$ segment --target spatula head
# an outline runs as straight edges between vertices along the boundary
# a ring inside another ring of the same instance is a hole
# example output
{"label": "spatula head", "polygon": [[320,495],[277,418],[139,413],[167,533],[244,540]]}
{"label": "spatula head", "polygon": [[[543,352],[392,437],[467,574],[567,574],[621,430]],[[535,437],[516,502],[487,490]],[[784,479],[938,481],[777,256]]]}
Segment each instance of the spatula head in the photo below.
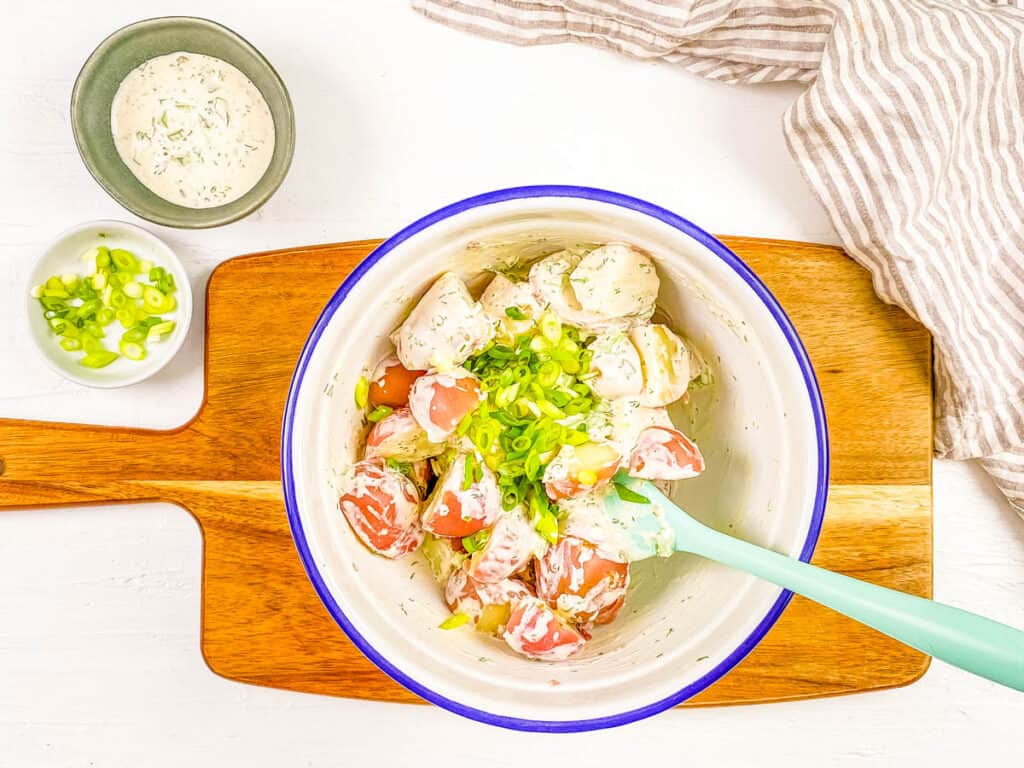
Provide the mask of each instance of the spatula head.
{"label": "spatula head", "polygon": [[[619,545],[632,561],[644,559],[655,556],[667,557],[679,549],[679,529],[689,518],[649,481],[633,478],[621,470],[614,478],[615,485],[627,488],[630,493],[622,494],[612,491],[604,495],[604,512],[611,526],[620,536]],[[645,503],[626,499],[635,496],[646,499]]]}

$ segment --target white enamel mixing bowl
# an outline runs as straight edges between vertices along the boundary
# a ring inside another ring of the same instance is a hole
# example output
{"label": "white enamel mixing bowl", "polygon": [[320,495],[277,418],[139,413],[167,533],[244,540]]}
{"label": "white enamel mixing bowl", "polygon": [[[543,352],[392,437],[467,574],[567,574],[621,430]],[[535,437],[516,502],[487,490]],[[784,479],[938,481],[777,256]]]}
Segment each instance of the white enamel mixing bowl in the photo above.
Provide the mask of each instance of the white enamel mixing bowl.
{"label": "white enamel mixing bowl", "polygon": [[502,190],[455,203],[412,224],[381,245],[342,284],[313,327],[294,375],[283,424],[282,467],[287,510],[300,558],[328,610],[357,647],[393,678],[424,698],[467,717],[506,727],[543,731],[576,731],[619,725],[659,712],[696,694],[727,673],[760,641],[788,603],[789,593],[740,572],[688,555],[634,565],[631,591],[616,623],[598,629],[585,649],[566,663],[541,663],[516,656],[498,640],[464,629],[445,632],[437,626],[448,614],[427,566],[419,557],[395,562],[371,554],[357,540],[338,511],[332,481],[335,470],[356,459],[362,429],[352,393],[363,366],[379,359],[389,347],[387,337],[414,301],[439,274],[452,268],[469,279],[514,254],[544,255],[571,243],[630,242],[653,254],[661,277],[660,307],[709,359],[716,382],[672,416],[701,446],[709,469],[699,478],[678,483],[673,498],[698,519],[750,541],[809,561],[822,523],[828,476],[827,434],[819,391],[805,351],[787,317],[757,277],[724,245],[683,218],[637,199],[595,189],[545,186]]}

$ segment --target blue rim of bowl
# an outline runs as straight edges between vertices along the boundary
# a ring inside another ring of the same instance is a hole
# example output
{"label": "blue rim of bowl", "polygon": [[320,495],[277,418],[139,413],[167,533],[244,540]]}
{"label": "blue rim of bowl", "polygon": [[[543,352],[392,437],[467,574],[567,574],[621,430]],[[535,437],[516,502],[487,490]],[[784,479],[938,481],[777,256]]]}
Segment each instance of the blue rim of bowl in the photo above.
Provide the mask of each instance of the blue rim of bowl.
{"label": "blue rim of bowl", "polygon": [[575,198],[610,204],[645,214],[686,234],[709,249],[737,273],[766,306],[787,341],[800,368],[809,397],[817,442],[818,472],[812,518],[799,560],[810,561],[823,523],[828,488],[829,468],[828,435],[822,398],[809,357],[791,321],[770,291],[746,264],[722,242],[684,218],[641,199],[601,189],[566,185],[536,185],[496,190],[453,203],[417,220],[381,244],[345,279],[320,314],[302,350],[290,386],[283,419],[281,453],[283,487],[287,514],[296,548],[310,580],[326,608],[356,647],[392,679],[426,700],[469,719],[514,730],[541,732],[579,732],[619,726],[657,714],[694,696],[724,676],[755,647],[775,623],[791,599],[792,593],[785,589],[747,638],[713,669],[675,693],[656,702],[624,712],[592,719],[555,721],[509,717],[471,707],[441,695],[417,681],[390,662],[358,632],[330,592],[312,557],[296,504],[291,445],[297,401],[306,369],[323,331],[352,288],[381,259],[400,244],[441,221],[479,207],[515,200],[546,197]]}

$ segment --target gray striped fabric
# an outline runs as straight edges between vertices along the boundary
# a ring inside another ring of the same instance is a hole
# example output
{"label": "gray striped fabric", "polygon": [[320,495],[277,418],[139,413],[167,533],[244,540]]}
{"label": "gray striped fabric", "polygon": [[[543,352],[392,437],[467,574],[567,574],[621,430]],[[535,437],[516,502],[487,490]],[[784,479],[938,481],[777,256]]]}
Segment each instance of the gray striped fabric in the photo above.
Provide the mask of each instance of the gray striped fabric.
{"label": "gray striped fabric", "polygon": [[878,296],[905,309],[933,332],[936,352],[936,454],[955,459],[978,458],[1018,512],[1024,513],[1024,97],[1024,0],[1003,2],[976,0],[503,0],[413,0],[413,6],[426,16],[458,28],[520,45],[575,41],[676,64],[695,74],[729,83],[754,83],[793,80],[810,84],[783,117],[784,138],[807,179],[824,204],[847,252],[870,271]]}

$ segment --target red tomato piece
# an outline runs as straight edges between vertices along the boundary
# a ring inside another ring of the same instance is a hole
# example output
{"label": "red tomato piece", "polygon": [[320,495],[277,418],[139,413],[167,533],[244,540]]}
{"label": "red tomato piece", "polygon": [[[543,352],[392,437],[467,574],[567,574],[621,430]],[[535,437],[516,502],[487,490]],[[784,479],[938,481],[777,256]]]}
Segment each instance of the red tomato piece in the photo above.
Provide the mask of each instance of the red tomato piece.
{"label": "red tomato piece", "polygon": [[677,480],[695,477],[705,470],[705,462],[696,444],[678,430],[659,426],[651,426],[641,431],[630,456],[629,467],[629,474],[635,477],[653,480]]}
{"label": "red tomato piece", "polygon": [[407,406],[409,401],[410,390],[416,380],[427,372],[420,370],[410,370],[404,367],[396,355],[390,355],[378,363],[371,378],[368,397],[370,405],[375,407],[382,405],[397,408]]}
{"label": "red tomato piece", "polygon": [[546,466],[543,481],[547,495],[553,500],[557,500],[580,496],[609,481],[618,469],[621,459],[621,454],[614,446],[606,442],[588,442],[577,446],[563,445],[556,457]]}
{"label": "red tomato piece", "polygon": [[472,555],[469,567],[469,574],[476,580],[487,583],[495,583],[515,574],[527,566],[534,555],[544,551],[546,543],[529,523],[522,509],[516,509],[503,513],[491,529],[489,537],[483,547]]}
{"label": "red tomato piece", "polygon": [[572,620],[583,623],[607,624],[614,619],[624,600],[629,582],[629,564],[604,557],[592,543],[573,536],[563,536],[535,564],[537,595]]}
{"label": "red tomato piece", "polygon": [[354,532],[367,547],[376,553],[389,558],[396,558],[414,551],[422,542],[424,535],[419,519],[420,498],[412,481],[399,472],[389,469],[377,461],[360,461],[339,479],[339,507]]}
{"label": "red tomato piece", "polygon": [[451,466],[438,481],[422,515],[422,523],[425,529],[438,536],[461,537],[469,536],[493,524],[501,512],[500,495],[494,473],[484,463],[476,463],[475,467],[480,474],[480,479],[469,483],[467,488],[463,488],[467,464],[467,455],[463,454],[456,457]]}
{"label": "red tomato piece", "polygon": [[366,458],[390,458],[404,462],[416,462],[439,454],[444,451],[444,446],[430,441],[426,433],[415,420],[407,407],[396,410],[374,425],[367,438],[365,450]]}
{"label": "red tomato piece", "polygon": [[463,417],[475,410],[483,398],[478,380],[468,371],[459,369],[450,373],[429,373],[417,379],[410,390],[409,403],[413,416],[426,432],[432,442],[441,442],[453,433]]}
{"label": "red tomato piece", "polygon": [[584,634],[570,625],[553,611],[544,601],[534,597],[526,597],[514,602],[502,636],[512,649],[531,658],[549,661],[562,661],[581,649],[587,640]]}

